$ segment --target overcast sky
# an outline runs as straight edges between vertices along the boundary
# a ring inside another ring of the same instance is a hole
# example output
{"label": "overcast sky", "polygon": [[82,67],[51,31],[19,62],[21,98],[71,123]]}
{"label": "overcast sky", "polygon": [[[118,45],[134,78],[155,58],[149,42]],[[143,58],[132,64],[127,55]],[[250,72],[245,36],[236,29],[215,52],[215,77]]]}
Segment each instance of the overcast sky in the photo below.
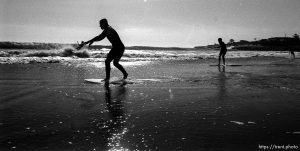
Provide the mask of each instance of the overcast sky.
{"label": "overcast sky", "polygon": [[[125,45],[130,46],[134,45],[191,47],[210,44],[217,43],[217,38],[222,37],[226,43],[229,39],[240,40],[249,40],[265,38],[276,36],[291,36],[295,33],[300,33],[300,0],[0,0],[0,41],[33,42],[48,42],[71,43],[82,40],[86,41],[101,33],[98,22],[102,18],[107,18],[110,25],[116,29]],[[96,44],[110,44],[105,40]]]}

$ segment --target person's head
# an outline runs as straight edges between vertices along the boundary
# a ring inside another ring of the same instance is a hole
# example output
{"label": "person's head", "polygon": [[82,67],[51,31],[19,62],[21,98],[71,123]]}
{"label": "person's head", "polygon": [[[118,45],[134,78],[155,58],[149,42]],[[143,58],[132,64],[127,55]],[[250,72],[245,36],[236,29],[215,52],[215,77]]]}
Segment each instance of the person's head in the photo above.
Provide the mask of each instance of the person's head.
{"label": "person's head", "polygon": [[105,19],[101,19],[99,22],[101,29],[105,29],[109,26],[108,23],[107,19],[103,18]]}
{"label": "person's head", "polygon": [[221,43],[222,42],[222,38],[218,38],[218,42]]}

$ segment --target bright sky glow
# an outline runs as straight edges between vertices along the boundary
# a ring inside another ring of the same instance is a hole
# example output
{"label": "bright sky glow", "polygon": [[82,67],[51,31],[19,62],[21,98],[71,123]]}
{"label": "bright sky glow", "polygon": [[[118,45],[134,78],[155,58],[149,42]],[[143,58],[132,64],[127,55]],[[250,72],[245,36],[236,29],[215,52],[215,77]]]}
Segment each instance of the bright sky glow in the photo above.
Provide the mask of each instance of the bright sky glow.
{"label": "bright sky glow", "polygon": [[[116,29],[125,45],[130,46],[134,45],[191,47],[210,44],[217,43],[217,38],[222,37],[226,43],[229,39],[242,40],[249,40],[265,38],[276,36],[291,36],[296,33],[300,33],[300,0],[84,0],[0,0],[0,41],[35,42],[48,42],[71,43],[83,40],[88,40],[101,33],[98,23],[101,18],[107,18],[110,25]],[[105,40],[96,44],[110,44]]]}

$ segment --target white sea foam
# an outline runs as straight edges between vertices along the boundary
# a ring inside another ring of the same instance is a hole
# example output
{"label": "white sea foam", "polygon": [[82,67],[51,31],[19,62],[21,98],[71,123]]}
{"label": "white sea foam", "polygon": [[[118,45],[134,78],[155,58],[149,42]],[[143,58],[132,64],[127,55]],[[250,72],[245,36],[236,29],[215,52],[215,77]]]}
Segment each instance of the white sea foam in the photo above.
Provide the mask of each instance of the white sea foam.
{"label": "white sea foam", "polygon": [[[33,62],[37,59],[37,62],[63,62],[66,60],[80,61],[83,60],[91,62],[99,62],[99,59],[104,60],[109,52],[109,49],[103,49],[99,50],[82,50],[87,53],[86,58],[81,58],[82,55],[76,55],[76,51],[78,53],[75,49],[73,55],[68,56],[64,55],[64,51],[60,50],[0,50],[0,63],[24,63]],[[168,51],[160,50],[126,50],[122,58],[122,61],[129,62],[143,61],[166,60],[186,60],[207,59],[212,58],[217,60],[220,51],[209,50],[203,51],[195,51],[187,50],[189,51],[179,50],[166,50]],[[289,57],[288,52],[274,51],[231,51],[229,50],[226,55],[226,58],[239,58],[262,57],[266,57],[270,56],[275,57]],[[296,57],[298,54],[296,52]]]}

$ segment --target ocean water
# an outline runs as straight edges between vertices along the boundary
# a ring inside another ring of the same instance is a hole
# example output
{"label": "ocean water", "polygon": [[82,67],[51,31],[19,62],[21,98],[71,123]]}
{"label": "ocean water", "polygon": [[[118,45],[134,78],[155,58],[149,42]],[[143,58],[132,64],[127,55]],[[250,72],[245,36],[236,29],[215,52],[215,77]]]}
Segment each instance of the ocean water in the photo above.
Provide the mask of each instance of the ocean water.
{"label": "ocean water", "polygon": [[[65,48],[60,50],[0,50],[0,64],[27,63],[46,63],[71,62],[75,61],[80,62],[80,61],[89,62],[104,62],[106,56],[110,49],[90,50],[85,50],[77,51],[72,48]],[[213,50],[125,50],[124,54],[121,61],[124,62],[150,61],[161,60],[186,60],[209,59],[217,59],[218,57],[219,51]],[[263,57],[282,57],[289,58],[290,56],[287,51],[232,51],[228,50],[225,58],[240,58]],[[69,52],[65,53],[67,49]]]}

